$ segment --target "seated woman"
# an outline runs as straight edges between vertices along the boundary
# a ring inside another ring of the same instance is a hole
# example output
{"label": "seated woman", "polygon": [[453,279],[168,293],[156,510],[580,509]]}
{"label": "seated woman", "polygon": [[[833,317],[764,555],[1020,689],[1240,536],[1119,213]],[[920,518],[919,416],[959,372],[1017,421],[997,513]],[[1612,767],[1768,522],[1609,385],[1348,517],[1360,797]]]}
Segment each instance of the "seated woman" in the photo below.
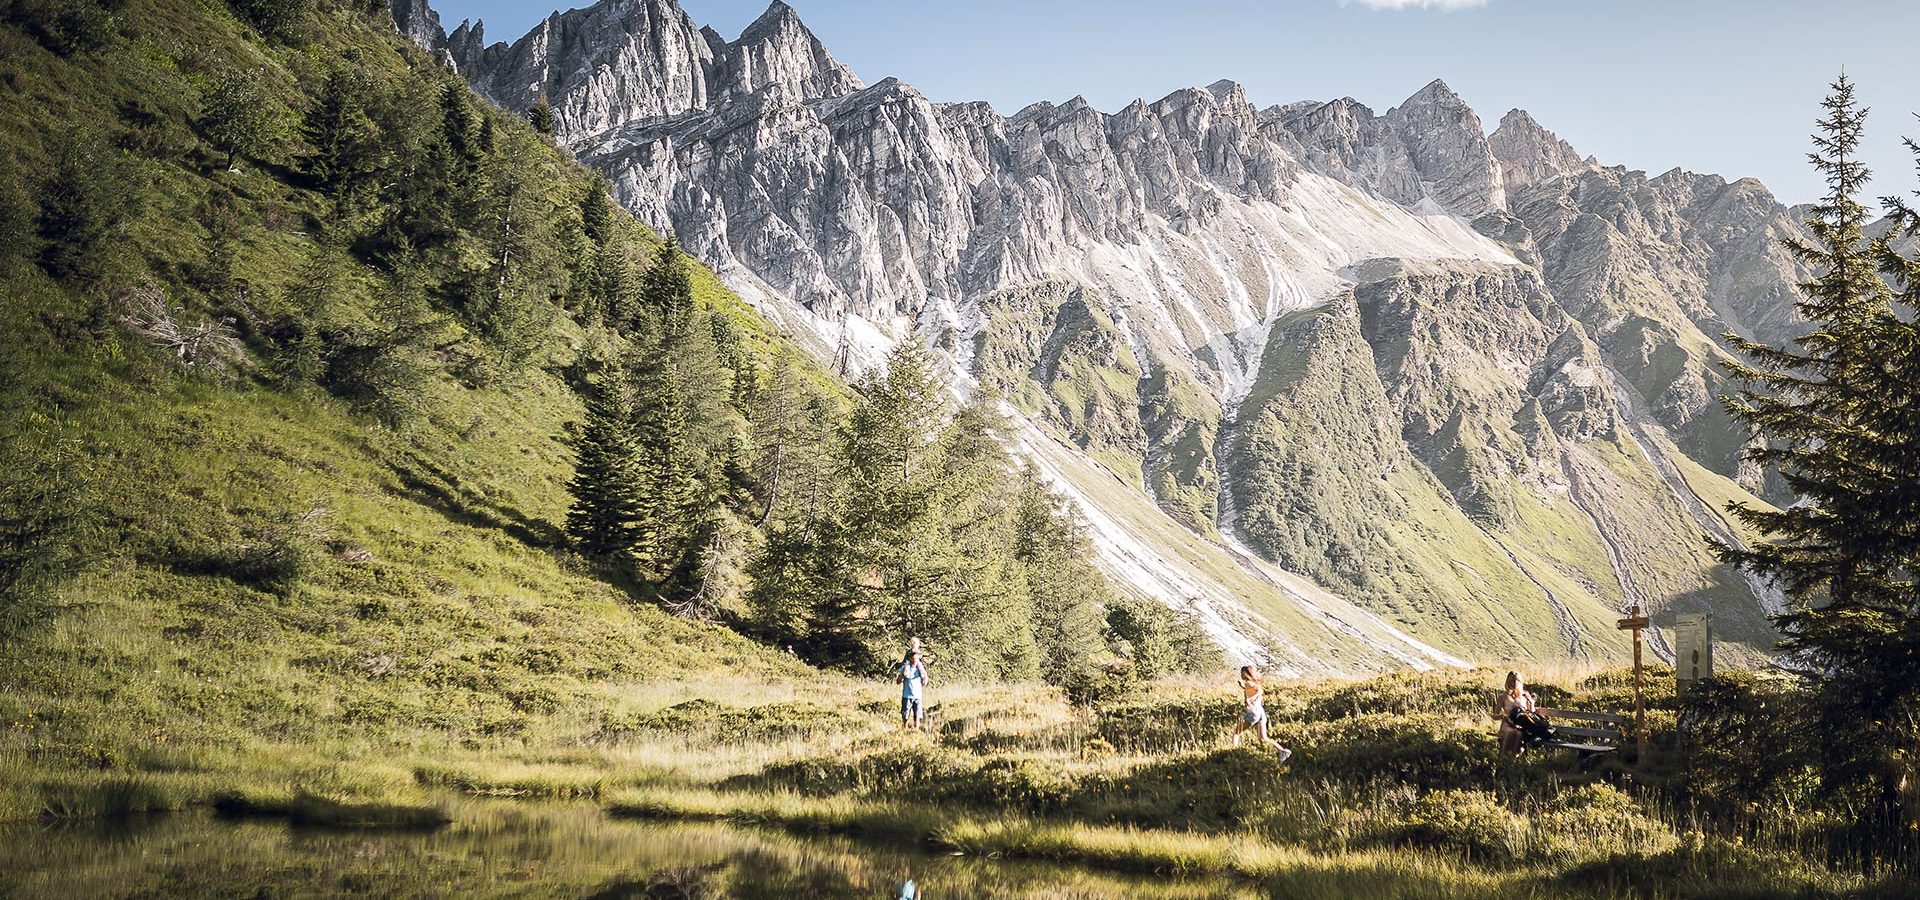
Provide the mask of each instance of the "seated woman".
{"label": "seated woman", "polygon": [[1519,716],[1533,716],[1537,706],[1534,696],[1525,690],[1524,680],[1518,671],[1511,671],[1506,675],[1505,690],[1500,697],[1496,711],[1499,717],[1499,739],[1502,752],[1517,759],[1526,749],[1525,734],[1516,720]]}

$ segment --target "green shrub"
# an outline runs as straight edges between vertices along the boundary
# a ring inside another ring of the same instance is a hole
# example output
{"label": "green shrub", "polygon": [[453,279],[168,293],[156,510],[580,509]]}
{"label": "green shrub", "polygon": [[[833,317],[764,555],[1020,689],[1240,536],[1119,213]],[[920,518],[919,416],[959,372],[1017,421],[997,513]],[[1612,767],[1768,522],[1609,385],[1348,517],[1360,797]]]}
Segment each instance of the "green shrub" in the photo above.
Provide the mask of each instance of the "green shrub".
{"label": "green shrub", "polygon": [[325,524],[327,510],[316,505],[303,513],[288,516],[257,531],[253,540],[234,549],[228,571],[237,580],[283,594],[291,591],[320,568],[326,557],[324,543],[329,533]]}
{"label": "green shrub", "polygon": [[990,760],[966,777],[957,778],[938,792],[943,798],[955,802],[985,805],[995,809],[1018,809],[1037,814],[1051,813],[1065,808],[1078,794],[1076,781],[1057,764],[1038,760],[999,757]]}
{"label": "green shrub", "polygon": [[262,36],[282,40],[290,40],[295,34],[313,5],[313,0],[228,0],[236,15],[254,27]]}
{"label": "green shrub", "polygon": [[0,277],[12,276],[19,264],[24,262],[35,238],[35,222],[38,206],[26,189],[17,172],[17,164],[8,159],[0,158]]}
{"label": "green shrub", "polygon": [[1811,695],[1789,677],[1746,672],[1726,672],[1693,687],[1681,722],[1686,726],[1688,781],[1696,800],[1719,812],[1748,812],[1765,805],[1794,803],[1808,798],[1817,786],[1816,763],[1818,746],[1813,732],[1804,726],[1812,718]]}
{"label": "green shrub", "polygon": [[858,727],[871,721],[866,717],[844,709],[805,702],[779,703],[747,708],[726,706],[703,698],[697,698],[650,713],[611,719],[600,728],[599,735],[604,740],[621,740],[644,734],[689,736],[702,738],[725,737],[746,740],[759,740],[807,737]]}
{"label": "green shrub", "polygon": [[1630,852],[1613,854],[1564,870],[1555,881],[1566,889],[1605,896],[1660,897],[1766,897],[1826,894],[1815,889],[1825,880],[1817,871],[1788,855],[1714,837],[1691,834],[1676,841],[1671,848],[1656,852]]}
{"label": "green shrub", "polygon": [[50,275],[84,284],[95,284],[103,277],[124,225],[134,216],[145,196],[145,186],[128,154],[110,145],[98,133],[74,128],[57,140],[54,150],[54,168],[42,185],[36,222],[42,243],[39,257],[42,268]]}
{"label": "green shrub", "polygon": [[[1634,704],[1634,681],[1631,668],[1606,669],[1581,680],[1577,685],[1582,708],[1622,712],[1631,711]],[[1648,709],[1673,710],[1677,702],[1674,690],[1674,671],[1671,667],[1657,663],[1648,663],[1643,669],[1645,687],[1643,699]],[[1559,705],[1561,700],[1550,701],[1536,691],[1542,704],[1550,706]]]}
{"label": "green shrub", "polygon": [[[336,395],[349,402],[357,411],[391,427],[405,427],[424,419],[430,404],[430,389],[440,369],[439,362],[423,351],[404,345],[367,341],[337,344],[327,358],[325,382]],[[297,357],[288,364],[298,373],[302,364]]]}
{"label": "green shrub", "polygon": [[0,636],[13,635],[59,607],[58,588],[68,578],[88,565],[96,515],[83,474],[85,467],[76,456],[77,448],[38,434],[19,436],[0,433]]}
{"label": "green shrub", "polygon": [[1460,726],[1451,719],[1424,713],[1411,715],[1367,715],[1308,725],[1274,723],[1274,737],[1296,750],[1295,766],[1302,774],[1361,782],[1382,778],[1395,779],[1427,789],[1484,787],[1512,782],[1515,770],[1504,771],[1490,727]]}
{"label": "green shrub", "polygon": [[1143,825],[1201,828],[1237,827],[1266,813],[1273,803],[1276,791],[1294,777],[1271,750],[1263,746],[1244,746],[1165,758],[1123,771],[1092,774],[1081,779],[1069,808],[1082,820],[1114,820]]}
{"label": "green shrub", "polygon": [[1310,721],[1321,721],[1365,715],[1424,713],[1458,716],[1482,716],[1491,714],[1497,693],[1463,676],[1431,673],[1399,673],[1340,685],[1327,694],[1306,702],[1305,717]]}
{"label": "green shrub", "polygon": [[1398,831],[1399,839],[1409,844],[1457,851],[1472,859],[1500,863],[1513,861],[1521,857],[1526,846],[1527,822],[1504,805],[1490,791],[1446,790],[1426,794],[1416,800],[1405,823]]}
{"label": "green shrub", "polygon": [[1242,707],[1238,699],[1224,692],[1207,692],[1181,696],[1157,697],[1101,708],[1096,712],[1095,727],[1098,736],[1118,748],[1133,752],[1164,752],[1188,750],[1215,745],[1239,719]]}
{"label": "green shrub", "polygon": [[15,0],[4,8],[7,19],[19,25],[50,51],[63,55],[101,50],[112,42],[117,32],[116,12],[124,5],[124,0]]}
{"label": "green shrub", "polygon": [[1591,784],[1565,790],[1534,815],[1533,821],[1541,839],[1537,852],[1570,859],[1612,854],[1661,852],[1675,846],[1676,838],[1670,827],[1648,815],[1634,799],[1615,787],[1604,784]]}
{"label": "green shrub", "polygon": [[180,809],[184,804],[183,799],[164,790],[150,777],[130,774],[115,774],[100,780],[84,779],[66,779],[43,785],[40,794],[40,817],[47,819],[113,818]]}
{"label": "green shrub", "polygon": [[731,779],[726,786],[774,786],[787,787],[809,795],[829,795],[839,793],[884,790],[891,795],[926,796],[937,793],[950,793],[952,785],[976,774],[983,763],[973,754],[946,747],[915,745],[849,758],[844,755],[808,758],[775,764],[760,772]]}
{"label": "green shrub", "polygon": [[1119,652],[1131,662],[1134,671],[1140,678],[1151,679],[1170,674],[1201,672],[1219,668],[1222,660],[1218,645],[1208,638],[1192,614],[1173,610],[1159,602],[1120,596],[1111,601],[1107,615],[1107,626],[1110,638]]}
{"label": "green shrub", "polygon": [[1139,689],[1139,679],[1132,663],[1120,658],[1105,664],[1089,664],[1073,668],[1060,683],[1069,702],[1079,706],[1097,706],[1115,703]]}

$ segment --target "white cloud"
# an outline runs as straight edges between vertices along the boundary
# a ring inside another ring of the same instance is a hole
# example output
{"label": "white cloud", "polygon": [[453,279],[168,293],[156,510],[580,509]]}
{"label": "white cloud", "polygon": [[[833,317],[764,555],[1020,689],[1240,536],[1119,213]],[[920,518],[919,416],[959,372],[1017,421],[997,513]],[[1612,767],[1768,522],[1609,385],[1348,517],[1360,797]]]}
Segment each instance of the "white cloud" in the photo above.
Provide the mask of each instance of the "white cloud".
{"label": "white cloud", "polygon": [[1486,6],[1491,0],[1341,0],[1341,5],[1360,5],[1373,9],[1386,10],[1431,9],[1450,11]]}

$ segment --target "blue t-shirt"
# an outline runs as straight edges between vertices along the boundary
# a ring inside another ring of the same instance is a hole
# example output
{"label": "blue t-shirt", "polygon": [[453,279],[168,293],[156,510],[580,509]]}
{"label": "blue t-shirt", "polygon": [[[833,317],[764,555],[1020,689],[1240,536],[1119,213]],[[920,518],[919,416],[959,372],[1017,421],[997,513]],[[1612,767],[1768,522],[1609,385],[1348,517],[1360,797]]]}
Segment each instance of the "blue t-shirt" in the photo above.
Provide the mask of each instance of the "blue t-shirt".
{"label": "blue t-shirt", "polygon": [[918,664],[910,663],[901,663],[900,672],[902,680],[902,698],[920,700],[922,687],[925,677],[924,667]]}

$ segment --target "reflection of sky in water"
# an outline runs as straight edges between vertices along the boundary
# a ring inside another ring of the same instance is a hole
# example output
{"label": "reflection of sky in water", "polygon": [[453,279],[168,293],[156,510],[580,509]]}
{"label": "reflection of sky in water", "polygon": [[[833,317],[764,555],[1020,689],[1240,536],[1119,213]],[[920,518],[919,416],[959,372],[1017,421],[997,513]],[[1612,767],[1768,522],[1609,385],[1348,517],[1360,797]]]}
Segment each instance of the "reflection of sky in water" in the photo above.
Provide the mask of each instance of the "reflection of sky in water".
{"label": "reflection of sky in water", "polygon": [[1087,900],[1221,897],[1230,891],[1222,882],[1127,877],[1061,865],[983,859],[722,825],[641,823],[607,819],[590,805],[461,801],[454,804],[454,825],[432,832],[364,832],[300,829],[272,820],[230,821],[199,813],[154,817],[127,823],[0,827],[0,897],[17,898],[165,896],[382,897],[476,897],[677,898],[683,900],[772,900],[776,898],[896,898],[1039,897]]}

